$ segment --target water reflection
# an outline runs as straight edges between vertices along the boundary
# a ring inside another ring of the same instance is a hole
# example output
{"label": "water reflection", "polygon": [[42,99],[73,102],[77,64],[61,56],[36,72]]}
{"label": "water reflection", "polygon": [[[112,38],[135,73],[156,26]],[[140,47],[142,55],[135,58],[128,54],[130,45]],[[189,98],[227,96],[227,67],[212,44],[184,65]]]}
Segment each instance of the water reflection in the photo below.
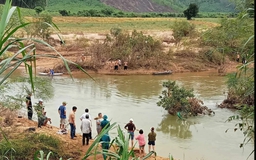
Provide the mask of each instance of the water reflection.
{"label": "water reflection", "polygon": [[84,90],[84,92],[88,91],[89,87],[92,95],[101,94],[101,96],[105,96],[107,98],[111,98],[112,96],[121,97],[126,97],[126,98],[136,102],[141,102],[153,97],[158,96],[158,94],[161,90],[161,83],[155,79],[151,79],[150,76],[133,75],[127,76],[109,76],[105,75],[100,77],[95,77],[96,82],[92,81],[88,79],[80,79],[80,86],[78,86],[80,91]]}
{"label": "water reflection", "polygon": [[162,132],[165,134],[169,134],[171,137],[175,137],[183,139],[191,139],[192,135],[192,133],[190,129],[191,125],[193,125],[196,123],[189,120],[183,121],[185,120],[181,120],[176,116],[168,115],[164,115],[162,120],[159,124],[157,131]]}

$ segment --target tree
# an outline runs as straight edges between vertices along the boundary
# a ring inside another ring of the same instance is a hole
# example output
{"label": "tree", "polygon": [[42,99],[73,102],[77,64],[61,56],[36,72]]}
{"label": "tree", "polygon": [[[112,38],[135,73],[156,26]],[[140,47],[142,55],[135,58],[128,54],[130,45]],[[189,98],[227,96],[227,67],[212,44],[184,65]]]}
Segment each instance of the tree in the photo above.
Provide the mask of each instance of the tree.
{"label": "tree", "polygon": [[199,11],[199,6],[198,8],[197,4],[191,3],[193,4],[190,4],[188,8],[185,10],[184,10],[183,14],[184,12],[184,14],[187,18],[187,20],[191,20],[191,18],[196,16],[197,15]]}
{"label": "tree", "polygon": [[214,113],[210,108],[209,110],[206,106],[202,106],[203,102],[200,100],[196,99],[193,93],[193,89],[188,90],[183,87],[179,87],[176,83],[176,81],[166,81],[168,82],[163,82],[163,88],[164,86],[167,90],[162,91],[163,96],[159,96],[160,100],[157,104],[158,106],[162,106],[165,110],[168,110],[169,114],[173,115],[177,114],[179,118],[185,118],[189,116],[195,116],[199,113],[200,114],[210,114]]}
{"label": "tree", "polygon": [[63,16],[69,16],[70,13],[68,11],[64,10],[59,10],[59,13]]}
{"label": "tree", "polygon": [[44,10],[43,7],[39,6],[36,6],[34,9],[38,15]]}

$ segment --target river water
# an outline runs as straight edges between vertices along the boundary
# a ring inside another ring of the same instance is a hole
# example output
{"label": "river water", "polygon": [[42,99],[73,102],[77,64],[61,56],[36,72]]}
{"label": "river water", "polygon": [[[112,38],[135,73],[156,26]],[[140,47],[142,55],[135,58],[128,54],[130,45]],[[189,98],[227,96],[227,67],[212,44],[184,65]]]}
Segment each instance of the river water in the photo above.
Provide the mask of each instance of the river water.
{"label": "river water", "polygon": [[[83,74],[76,75],[74,81],[67,77],[53,77],[52,82],[54,89],[54,97],[50,100],[44,103],[46,107],[47,115],[52,118],[53,125],[58,127],[59,123],[58,108],[64,100],[67,102],[67,110],[69,114],[73,105],[78,107],[76,114],[76,122],[78,126],[77,132],[80,132],[79,126],[80,122],[79,117],[84,113],[84,109],[88,107],[90,115],[94,118],[100,112],[107,115],[112,122],[117,122],[123,128],[130,118],[133,118],[135,124],[138,129],[143,129],[146,137],[149,132],[151,127],[155,127],[157,135],[156,146],[156,151],[159,156],[168,157],[170,153],[175,159],[186,160],[245,160],[255,146],[251,143],[244,148],[239,148],[240,143],[243,141],[243,133],[239,131],[234,132],[233,129],[237,121],[229,122],[225,122],[229,116],[236,114],[236,112],[230,110],[217,108],[216,104],[222,103],[226,96],[226,92],[225,77],[217,76],[216,72],[203,72],[201,73],[176,73],[172,75],[161,76],[145,75],[131,75],[127,76],[109,75],[102,75],[92,74],[96,81],[91,80],[90,78]],[[177,83],[188,88],[193,88],[196,97],[204,101],[204,105],[210,108],[216,113],[215,116],[201,116],[189,118],[187,121],[180,121],[177,116],[171,116],[162,108],[156,105],[162,90],[162,82],[175,79]],[[93,120],[93,136],[96,136],[95,120]],[[112,138],[116,135],[116,130],[112,130],[110,134]],[[145,149],[148,153],[148,144]],[[249,160],[255,159],[252,155]],[[37,100],[32,97],[33,102]],[[228,129],[231,129],[226,133],[224,132]],[[138,135],[137,131],[134,135]]]}

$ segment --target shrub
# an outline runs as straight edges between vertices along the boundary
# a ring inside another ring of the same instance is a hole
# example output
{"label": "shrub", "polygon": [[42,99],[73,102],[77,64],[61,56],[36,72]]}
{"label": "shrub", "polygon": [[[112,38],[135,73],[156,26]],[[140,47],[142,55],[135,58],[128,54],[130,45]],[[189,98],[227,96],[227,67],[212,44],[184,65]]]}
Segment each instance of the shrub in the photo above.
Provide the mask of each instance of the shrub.
{"label": "shrub", "polygon": [[176,41],[178,42],[183,38],[181,37],[185,37],[192,33],[195,29],[195,25],[193,24],[188,23],[190,22],[184,21],[176,21],[172,24],[174,25],[171,25],[171,29],[173,30],[173,35]]}

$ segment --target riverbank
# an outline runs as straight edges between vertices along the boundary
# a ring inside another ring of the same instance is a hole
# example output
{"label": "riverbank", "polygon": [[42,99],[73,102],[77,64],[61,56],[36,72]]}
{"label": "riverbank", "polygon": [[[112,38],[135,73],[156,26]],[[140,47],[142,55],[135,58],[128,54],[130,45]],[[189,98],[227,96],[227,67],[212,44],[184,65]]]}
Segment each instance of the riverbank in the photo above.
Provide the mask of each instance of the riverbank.
{"label": "riverbank", "polygon": [[[60,134],[59,130],[60,129],[56,127],[49,124],[40,128],[37,127],[37,122],[29,120],[25,117],[20,117],[15,113],[5,110],[9,114],[7,115],[2,112],[0,115],[0,126],[4,132],[9,142],[14,145],[19,145],[16,141],[17,139],[21,140],[25,137],[29,137],[37,134],[41,135],[45,135],[44,141],[48,141],[47,140],[46,136],[50,136],[55,139],[59,141],[60,143],[58,147],[64,153],[53,153],[59,155],[63,155],[62,158],[66,159],[70,158],[79,160],[83,158],[85,153],[93,142],[93,140],[90,140],[89,145],[82,146],[82,136],[79,134],[75,135],[78,136],[73,139],[73,141],[70,137],[69,133],[65,134]],[[38,150],[48,148],[49,150],[50,146],[46,146],[39,140],[33,148],[29,146],[31,148],[23,148],[23,150],[33,150],[36,146]],[[170,160],[167,158],[157,156],[156,157],[152,155],[148,160]],[[98,160],[103,160],[102,155],[97,155],[96,158]],[[137,156],[138,154],[138,150],[136,147],[134,150]],[[87,160],[92,160],[95,158],[90,156]],[[32,155],[27,155],[27,158],[32,157]],[[3,139],[2,134],[0,134],[0,138]],[[22,147],[27,147],[24,143]],[[19,159],[18,155],[16,158]],[[33,143],[29,145],[34,145]],[[14,148],[17,146],[13,146]],[[46,155],[49,153],[45,153]],[[60,157],[56,158],[59,159]],[[16,152],[19,153],[19,151]],[[24,153],[25,154],[29,152]]]}

